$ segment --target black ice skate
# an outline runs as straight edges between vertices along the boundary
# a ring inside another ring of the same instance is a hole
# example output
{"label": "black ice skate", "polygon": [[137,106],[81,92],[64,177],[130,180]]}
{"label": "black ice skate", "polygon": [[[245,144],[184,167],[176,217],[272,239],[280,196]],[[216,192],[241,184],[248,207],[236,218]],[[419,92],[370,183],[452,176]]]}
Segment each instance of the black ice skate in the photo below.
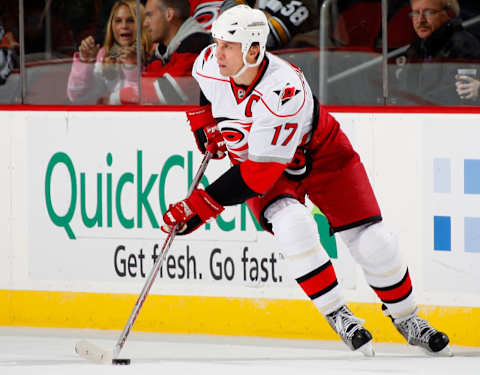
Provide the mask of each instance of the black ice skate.
{"label": "black ice skate", "polygon": [[442,332],[438,331],[434,328],[425,320],[417,316],[418,308],[416,308],[413,314],[403,319],[394,319],[390,314],[387,307],[382,304],[382,312],[391,319],[396,328],[409,344],[421,347],[427,354],[435,356],[452,356],[453,354],[449,345],[449,339],[447,335]]}
{"label": "black ice skate", "polygon": [[325,316],[330,325],[338,334],[349,348],[353,351],[359,350],[361,352],[366,356],[371,357],[375,355],[372,343],[372,336],[369,331],[365,329],[362,325],[364,321],[354,316],[350,310],[345,304],[335,311]]}

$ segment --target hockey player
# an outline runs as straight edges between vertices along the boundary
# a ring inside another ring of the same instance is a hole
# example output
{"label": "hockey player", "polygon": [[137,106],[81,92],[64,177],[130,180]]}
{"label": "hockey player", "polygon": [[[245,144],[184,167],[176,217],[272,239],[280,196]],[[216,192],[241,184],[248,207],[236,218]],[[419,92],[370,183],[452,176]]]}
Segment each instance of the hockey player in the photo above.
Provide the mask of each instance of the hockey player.
{"label": "hockey player", "polygon": [[235,205],[245,201],[264,228],[272,233],[286,258],[289,272],[350,349],[360,351],[368,356],[373,355],[372,336],[362,325],[363,321],[355,316],[345,304],[332,264],[320,243],[315,221],[304,203],[306,195],[328,217],[332,233],[337,232],[348,247],[353,257],[363,269],[367,282],[383,303],[383,308],[398,330],[410,344],[419,346],[432,355],[450,355],[449,338],[418,316],[408,269],[402,258],[394,236],[384,228],[379,207],[362,163],[335,119],[318,103],[299,69],[265,51],[269,28],[264,13],[243,4],[223,12],[211,27],[215,43],[204,50],[195,61],[192,74],[199,84],[203,93],[202,106],[197,110],[186,113],[200,150],[214,151],[217,157],[223,157],[227,151],[233,166],[205,189],[197,189],[186,199],[170,206],[164,216],[164,232],[178,224],[178,234],[190,233],[206,221],[219,215],[226,206]]}

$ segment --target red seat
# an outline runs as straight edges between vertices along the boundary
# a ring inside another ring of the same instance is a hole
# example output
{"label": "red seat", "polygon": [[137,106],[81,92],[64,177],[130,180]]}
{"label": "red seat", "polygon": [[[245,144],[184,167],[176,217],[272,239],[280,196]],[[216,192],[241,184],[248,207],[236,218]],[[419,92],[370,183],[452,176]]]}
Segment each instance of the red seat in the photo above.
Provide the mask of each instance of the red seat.
{"label": "red seat", "polygon": [[343,46],[353,46],[374,48],[375,40],[381,29],[381,2],[375,2],[363,1],[354,4],[341,13],[335,26],[332,37]]}
{"label": "red seat", "polygon": [[389,49],[394,49],[399,48],[406,45],[411,44],[416,35],[413,27],[412,22],[408,14],[411,10],[410,5],[406,5],[396,11],[389,21],[388,26],[388,43]]}

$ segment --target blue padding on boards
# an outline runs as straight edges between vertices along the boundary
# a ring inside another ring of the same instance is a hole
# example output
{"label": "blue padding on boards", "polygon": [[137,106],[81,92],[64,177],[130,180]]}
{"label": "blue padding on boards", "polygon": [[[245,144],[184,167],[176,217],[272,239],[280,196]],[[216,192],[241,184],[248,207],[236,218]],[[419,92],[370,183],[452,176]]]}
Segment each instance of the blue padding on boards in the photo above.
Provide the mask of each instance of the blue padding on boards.
{"label": "blue padding on boards", "polygon": [[451,216],[434,216],[434,250],[439,251],[451,251]]}

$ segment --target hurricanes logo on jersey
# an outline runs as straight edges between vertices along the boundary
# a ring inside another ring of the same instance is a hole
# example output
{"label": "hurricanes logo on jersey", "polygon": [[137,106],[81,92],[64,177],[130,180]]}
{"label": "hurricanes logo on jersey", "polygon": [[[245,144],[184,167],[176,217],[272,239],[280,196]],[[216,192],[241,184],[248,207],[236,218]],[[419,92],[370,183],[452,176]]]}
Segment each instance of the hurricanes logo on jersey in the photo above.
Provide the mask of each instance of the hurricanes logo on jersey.
{"label": "hurricanes logo on jersey", "polygon": [[295,88],[295,87],[288,84],[287,84],[285,88],[282,90],[274,90],[274,93],[278,95],[280,99],[280,105],[284,105],[286,103],[300,92],[301,91]]}
{"label": "hurricanes logo on jersey", "polygon": [[237,120],[222,118],[217,118],[216,120],[226,144],[230,158],[235,162],[240,162],[246,160],[248,156],[248,137],[252,124],[251,122],[245,122]]}

